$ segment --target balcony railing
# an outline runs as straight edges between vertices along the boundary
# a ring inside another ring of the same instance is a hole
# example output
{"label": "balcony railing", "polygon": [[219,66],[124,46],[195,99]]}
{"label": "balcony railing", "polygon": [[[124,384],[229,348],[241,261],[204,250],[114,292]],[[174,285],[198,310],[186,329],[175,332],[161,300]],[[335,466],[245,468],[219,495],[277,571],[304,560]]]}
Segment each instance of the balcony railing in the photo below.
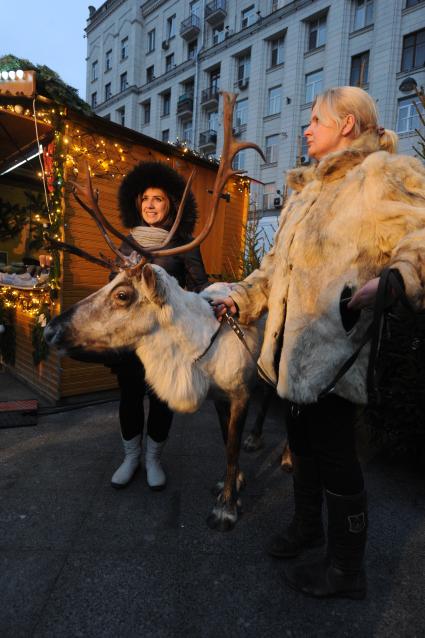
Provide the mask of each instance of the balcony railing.
{"label": "balcony railing", "polygon": [[234,87],[240,90],[245,90],[248,88],[249,84],[249,77],[245,77],[240,79],[234,84]]}
{"label": "balcony railing", "polygon": [[212,0],[206,4],[205,11],[205,19],[212,27],[223,22],[227,15],[227,0]]}
{"label": "balcony railing", "polygon": [[189,41],[195,38],[199,33],[201,29],[201,23],[200,19],[197,15],[192,13],[189,17],[182,21],[180,27],[180,36]]}
{"label": "balcony railing", "polygon": [[210,129],[200,133],[199,143],[199,147],[204,149],[208,147],[211,148],[216,147],[217,141],[217,131]]}
{"label": "balcony railing", "polygon": [[216,86],[211,86],[206,89],[202,90],[201,97],[201,105],[206,106],[217,105],[219,98],[219,88]]}
{"label": "balcony railing", "polygon": [[177,113],[181,116],[187,114],[193,114],[193,94],[187,93],[182,95],[178,98],[177,109]]}

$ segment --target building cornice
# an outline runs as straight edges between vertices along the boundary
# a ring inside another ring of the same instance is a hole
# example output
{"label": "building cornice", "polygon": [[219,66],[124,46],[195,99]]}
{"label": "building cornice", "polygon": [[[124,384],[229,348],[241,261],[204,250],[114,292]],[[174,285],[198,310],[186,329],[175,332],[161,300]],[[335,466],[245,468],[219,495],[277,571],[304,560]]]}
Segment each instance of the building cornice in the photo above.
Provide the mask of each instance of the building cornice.
{"label": "building cornice", "polygon": [[128,0],[107,0],[88,18],[88,23],[84,31],[88,34],[95,28],[105,19],[111,15],[116,9]]}
{"label": "building cornice", "polygon": [[[307,7],[310,7],[321,0],[294,0],[289,4],[280,8],[264,17],[259,18],[255,23],[230,35],[220,43],[209,47],[203,50],[199,53],[199,57],[203,60],[214,54],[219,53],[232,46],[240,43],[265,29],[271,25],[275,25],[278,31],[277,21],[285,18]],[[329,9],[329,5],[316,12],[321,13]],[[282,25],[279,30],[283,31],[286,27]]]}
{"label": "building cornice", "polygon": [[142,15],[144,17],[146,17],[158,9],[161,5],[165,4],[168,0],[148,0],[141,5]]}

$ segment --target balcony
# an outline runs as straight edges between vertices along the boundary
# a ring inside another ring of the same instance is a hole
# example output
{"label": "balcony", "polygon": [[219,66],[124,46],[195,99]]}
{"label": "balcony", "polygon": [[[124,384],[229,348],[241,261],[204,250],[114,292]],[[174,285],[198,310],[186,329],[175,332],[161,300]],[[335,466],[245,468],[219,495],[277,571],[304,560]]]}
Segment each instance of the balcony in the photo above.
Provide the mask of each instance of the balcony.
{"label": "balcony", "polygon": [[217,139],[217,132],[214,130],[209,129],[209,130],[200,133],[199,144],[199,148],[204,152],[212,151],[216,149]]}
{"label": "balcony", "polygon": [[178,98],[177,109],[177,114],[182,117],[192,116],[193,112],[193,94],[189,93],[185,93]]}
{"label": "balcony", "polygon": [[181,22],[180,29],[180,36],[184,38],[185,40],[190,41],[197,37],[200,32],[201,28],[201,23],[200,19],[197,15],[192,13],[189,17]]}
{"label": "balcony", "polygon": [[216,86],[211,86],[206,89],[202,90],[201,97],[201,105],[206,108],[212,107],[216,107],[218,105],[219,97],[219,88]]}
{"label": "balcony", "polygon": [[212,0],[206,4],[205,11],[205,18],[208,23],[213,27],[223,22],[227,15],[227,0]]}
{"label": "balcony", "polygon": [[240,79],[234,84],[234,87],[240,90],[245,90],[248,88],[249,84],[249,77],[245,77]]}

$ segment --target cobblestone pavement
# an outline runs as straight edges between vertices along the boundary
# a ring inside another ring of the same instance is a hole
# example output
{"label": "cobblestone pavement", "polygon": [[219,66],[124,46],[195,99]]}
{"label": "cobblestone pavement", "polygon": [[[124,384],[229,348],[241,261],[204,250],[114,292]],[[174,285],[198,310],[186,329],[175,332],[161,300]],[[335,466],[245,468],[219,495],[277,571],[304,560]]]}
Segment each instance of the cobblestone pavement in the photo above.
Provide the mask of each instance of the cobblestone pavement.
{"label": "cobblestone pavement", "polygon": [[[282,564],[263,553],[266,538],[291,520],[291,477],[280,470],[279,463],[283,435],[278,405],[274,405],[265,425],[265,446],[255,454],[242,453],[242,465],[249,481],[243,493],[243,513],[234,531],[226,533],[212,532],[204,522],[213,504],[211,488],[224,471],[224,454],[213,406],[207,401],[198,414],[177,416],[163,458],[170,480],[165,492],[155,493],[147,488],[143,469],[127,489],[115,492],[108,483],[121,458],[116,402],[41,417],[37,426],[0,430],[0,579],[1,583],[0,632],[1,638],[38,637],[153,637],[251,638],[298,637],[424,637],[425,511],[424,477],[410,468],[386,464],[375,459],[363,460],[370,501],[370,537],[367,556],[369,591],[365,601],[330,600],[320,601],[303,597],[285,587]],[[6,375],[0,376],[0,399],[4,393]]]}

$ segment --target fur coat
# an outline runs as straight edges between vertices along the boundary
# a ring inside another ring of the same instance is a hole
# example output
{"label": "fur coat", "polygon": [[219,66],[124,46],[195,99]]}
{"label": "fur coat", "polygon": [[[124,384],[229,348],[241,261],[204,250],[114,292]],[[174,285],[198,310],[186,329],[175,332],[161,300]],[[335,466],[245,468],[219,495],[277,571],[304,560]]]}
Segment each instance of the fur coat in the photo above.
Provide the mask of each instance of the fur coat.
{"label": "fur coat", "polygon": [[[348,286],[355,292],[389,265],[400,270],[407,294],[417,307],[425,307],[425,170],[420,161],[412,157],[395,155],[379,150],[376,136],[367,133],[357,138],[350,148],[330,154],[314,166],[292,170],[288,176],[288,185],[294,191],[282,211],[273,247],[263,260],[260,267],[243,281],[235,285],[231,295],[238,306],[241,323],[249,323],[268,311],[264,340],[259,363],[269,376],[276,381],[279,396],[301,404],[316,402],[320,393],[333,379],[336,373],[357,347],[372,318],[372,309],[363,310],[353,328],[346,330],[341,320],[340,301],[342,291]],[[335,393],[356,403],[366,403],[366,375],[369,347],[365,346],[356,362],[336,386]]]}

